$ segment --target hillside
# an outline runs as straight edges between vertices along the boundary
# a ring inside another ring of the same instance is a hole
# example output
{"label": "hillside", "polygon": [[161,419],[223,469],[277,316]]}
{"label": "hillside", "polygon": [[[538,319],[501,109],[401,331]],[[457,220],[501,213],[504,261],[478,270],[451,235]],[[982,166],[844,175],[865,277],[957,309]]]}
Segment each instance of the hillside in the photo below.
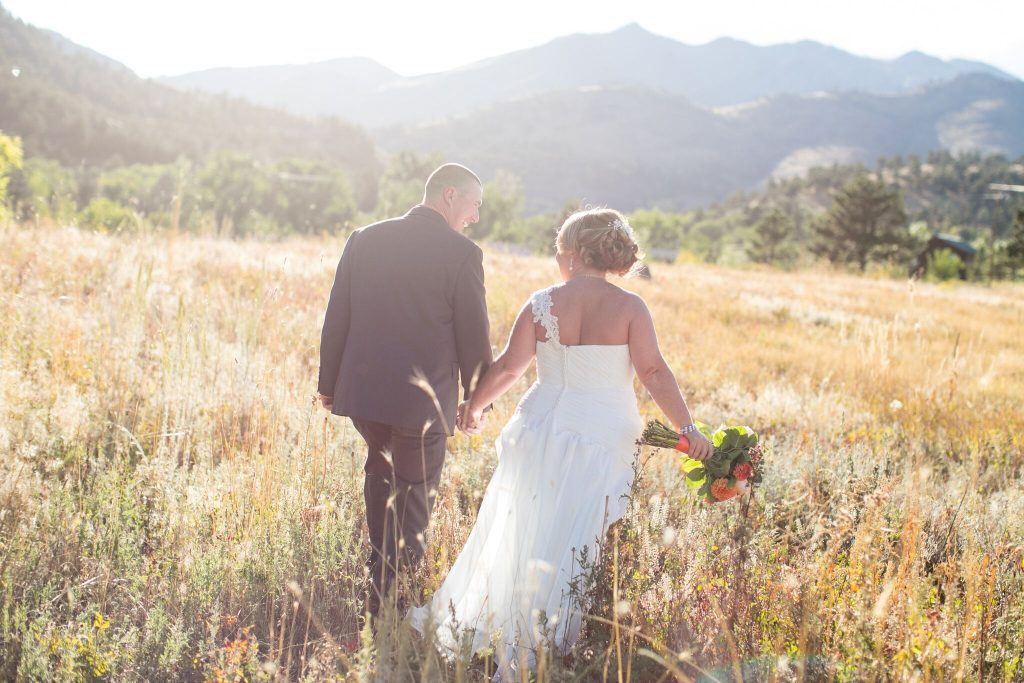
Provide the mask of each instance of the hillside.
{"label": "hillside", "polygon": [[770,178],[798,175],[815,166],[853,162],[874,163],[879,157],[928,153],[935,150],[995,152],[1014,157],[1024,153],[1024,83],[974,73],[902,95],[873,95],[862,93],[779,96],[743,106],[705,110],[678,96],[642,88],[590,88],[556,92],[511,102],[441,123],[376,131],[375,138],[384,150],[440,151],[444,157],[461,159],[489,177],[501,168],[522,177],[528,213],[552,209],[573,198],[611,204],[627,210],[653,205],[668,209],[689,208],[721,200],[734,191],[762,188]]}
{"label": "hillside", "polygon": [[901,192],[910,221],[923,221],[933,229],[965,233],[968,237],[988,228],[1001,237],[1009,230],[1016,208],[1024,208],[1024,195],[994,192],[991,184],[1024,185],[1024,156],[1013,160],[997,155],[931,153],[925,157],[883,158],[870,168],[857,164],[812,169],[806,176],[775,180],[763,191],[749,195],[738,195],[722,203],[706,208],[703,215],[710,216],[762,206],[789,207],[792,211],[812,215],[828,209],[834,193],[856,176],[866,174]]}
{"label": "hillside", "polygon": [[165,162],[182,155],[200,159],[217,149],[234,149],[267,159],[298,157],[335,162],[356,174],[374,174],[377,165],[373,143],[361,129],[335,119],[313,120],[218,95],[187,93],[138,77],[126,67],[50,32],[27,25],[0,8],[0,130],[22,137],[27,155],[49,157],[70,165],[108,165]]}

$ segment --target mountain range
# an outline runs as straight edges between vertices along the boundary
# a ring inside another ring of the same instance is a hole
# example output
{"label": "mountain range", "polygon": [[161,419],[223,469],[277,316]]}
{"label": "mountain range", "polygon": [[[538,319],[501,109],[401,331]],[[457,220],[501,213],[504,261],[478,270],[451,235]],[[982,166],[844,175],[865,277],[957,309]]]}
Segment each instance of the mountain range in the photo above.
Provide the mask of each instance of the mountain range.
{"label": "mountain range", "polygon": [[1010,79],[1010,75],[984,63],[962,60],[945,61],[914,51],[892,61],[862,57],[812,41],[762,47],[725,37],[697,47],[651,33],[635,23],[609,33],[567,35],[540,46],[501,55],[446,72],[404,78],[371,60],[358,58],[299,65],[206,70],[162,79],[166,83],[182,88],[240,96],[259,103],[311,115],[337,115],[372,128],[402,123],[411,124],[430,122],[513,99],[584,86],[642,86],[683,96],[696,105],[706,107],[733,105],[775,95],[854,90],[882,94],[900,93],[965,73],[985,73]]}
{"label": "mountain range", "polygon": [[733,192],[761,187],[769,178],[799,174],[814,166],[948,150],[1024,155],[1024,82],[991,66],[964,60],[943,61],[914,51],[894,60],[869,59],[811,41],[762,47],[727,38],[694,47],[649,32],[634,24],[610,33],[573,35],[442,73],[405,79],[370,59],[338,59],[317,64],[213,70],[158,80],[141,79],[125,66],[51,32],[26,25],[0,9],[0,130],[23,137],[27,154],[52,157],[68,164],[105,164],[168,161],[182,155],[199,159],[218,149],[235,149],[263,158],[305,157],[336,162],[366,182],[374,182],[387,155],[407,149],[468,163],[487,179],[504,169],[522,178],[528,213],[546,211],[573,199],[610,204],[626,210],[647,206],[678,209],[716,202]]}

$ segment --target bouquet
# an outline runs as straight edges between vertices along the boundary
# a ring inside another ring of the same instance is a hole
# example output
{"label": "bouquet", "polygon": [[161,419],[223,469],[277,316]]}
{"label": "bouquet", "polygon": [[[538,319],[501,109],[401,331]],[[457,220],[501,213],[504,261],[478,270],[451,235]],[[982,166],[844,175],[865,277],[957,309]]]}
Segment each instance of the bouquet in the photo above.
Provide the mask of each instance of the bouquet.
{"label": "bouquet", "polygon": [[[702,423],[696,423],[699,430],[713,446],[713,454],[702,462],[684,455],[681,465],[686,475],[686,485],[710,503],[724,501],[748,491],[761,481],[762,448],[758,441],[758,435],[747,426],[723,426],[712,432],[708,426]],[[642,434],[641,443],[657,447],[674,449],[685,454],[689,449],[689,440],[659,421],[650,421]]]}

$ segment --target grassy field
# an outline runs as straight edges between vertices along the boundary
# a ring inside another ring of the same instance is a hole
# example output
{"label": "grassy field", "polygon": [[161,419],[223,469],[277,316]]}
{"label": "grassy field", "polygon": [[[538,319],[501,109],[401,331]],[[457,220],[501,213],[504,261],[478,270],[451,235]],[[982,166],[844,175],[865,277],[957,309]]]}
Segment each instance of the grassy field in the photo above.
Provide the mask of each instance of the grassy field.
{"label": "grassy field", "polygon": [[[320,323],[342,240],[241,242],[163,235],[121,238],[64,230],[0,229],[0,679],[210,679],[481,680],[487,659],[444,661],[396,618],[375,639],[357,631],[355,609],[363,571],[362,445],[351,426],[314,406]],[[542,660],[541,680],[803,680],[1024,680],[1024,287],[945,285],[839,275],[656,265],[654,280],[623,283],[649,300],[664,350],[696,415],[708,423],[749,423],[767,443],[766,479],[749,504],[698,505],[669,453],[645,449],[631,508],[603,555],[589,620],[574,657]],[[527,383],[498,404],[483,436],[453,438],[419,585],[428,592],[440,583],[472,525],[479,498],[495,463],[492,441]],[[515,313],[530,292],[555,280],[553,260],[486,253],[493,343],[501,348]],[[642,392],[644,415],[661,417]]]}

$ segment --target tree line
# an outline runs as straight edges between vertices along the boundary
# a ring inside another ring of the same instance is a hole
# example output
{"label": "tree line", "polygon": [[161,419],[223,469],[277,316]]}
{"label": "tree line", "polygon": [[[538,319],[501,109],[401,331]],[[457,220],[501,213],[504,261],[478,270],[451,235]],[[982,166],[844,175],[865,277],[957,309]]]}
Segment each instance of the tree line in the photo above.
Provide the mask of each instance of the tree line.
{"label": "tree line", "polygon": [[172,164],[139,164],[104,170],[87,167],[67,168],[50,159],[31,158],[21,162],[12,155],[6,162],[4,204],[8,218],[21,222],[73,223],[91,229],[112,232],[128,232],[150,227],[213,232],[227,236],[276,235],[288,233],[312,233],[345,230],[358,212],[358,202],[349,175],[326,162],[297,159],[262,164],[248,155],[222,151],[199,165],[184,159]]}
{"label": "tree line", "polygon": [[[680,258],[728,264],[756,262],[790,269],[822,260],[861,271],[877,265],[898,272],[910,268],[935,230],[943,230],[975,245],[979,252],[969,265],[947,249],[928,254],[926,274],[939,280],[964,275],[975,279],[1016,277],[1024,268],[1024,195],[995,196],[985,191],[993,182],[1024,181],[1024,163],[1001,158],[938,153],[925,160],[882,159],[873,171],[858,165],[813,169],[806,177],[772,182],[762,193],[738,194],[719,204],[686,212],[667,212],[655,208],[633,211],[629,218],[645,250],[665,260]],[[136,164],[106,169],[64,166],[51,159],[23,157],[19,139],[0,135],[0,217],[24,223],[52,222],[111,232],[156,228],[211,232],[234,237],[346,232],[360,225],[403,213],[421,199],[424,178],[443,160],[438,156],[402,152],[392,157],[374,183],[356,188],[348,171],[327,161],[299,159],[265,162],[237,152],[218,152],[199,164],[184,158],[165,164]],[[523,216],[524,194],[520,178],[500,170],[486,185],[480,222],[470,228],[475,239],[514,245],[525,251],[550,254],[556,229],[578,203],[570,200],[558,209],[541,215]]]}
{"label": "tree line", "polygon": [[[1020,253],[1024,248],[1024,194],[993,189],[993,185],[1024,185],[1024,158],[1010,160],[1001,155],[953,154],[942,151],[922,157],[911,156],[880,159],[873,170],[859,164],[813,168],[804,176],[770,181],[760,192],[738,192],[722,202],[687,212],[638,211],[631,221],[643,236],[645,245],[670,251],[678,250],[701,260],[732,264],[754,261],[791,269],[822,260],[860,271],[878,267],[896,274],[917,270],[918,257],[927,252],[924,275],[933,278],[999,279],[1017,277],[1024,268]],[[930,239],[939,232],[971,246],[977,251],[967,262],[948,248],[925,252]]]}

